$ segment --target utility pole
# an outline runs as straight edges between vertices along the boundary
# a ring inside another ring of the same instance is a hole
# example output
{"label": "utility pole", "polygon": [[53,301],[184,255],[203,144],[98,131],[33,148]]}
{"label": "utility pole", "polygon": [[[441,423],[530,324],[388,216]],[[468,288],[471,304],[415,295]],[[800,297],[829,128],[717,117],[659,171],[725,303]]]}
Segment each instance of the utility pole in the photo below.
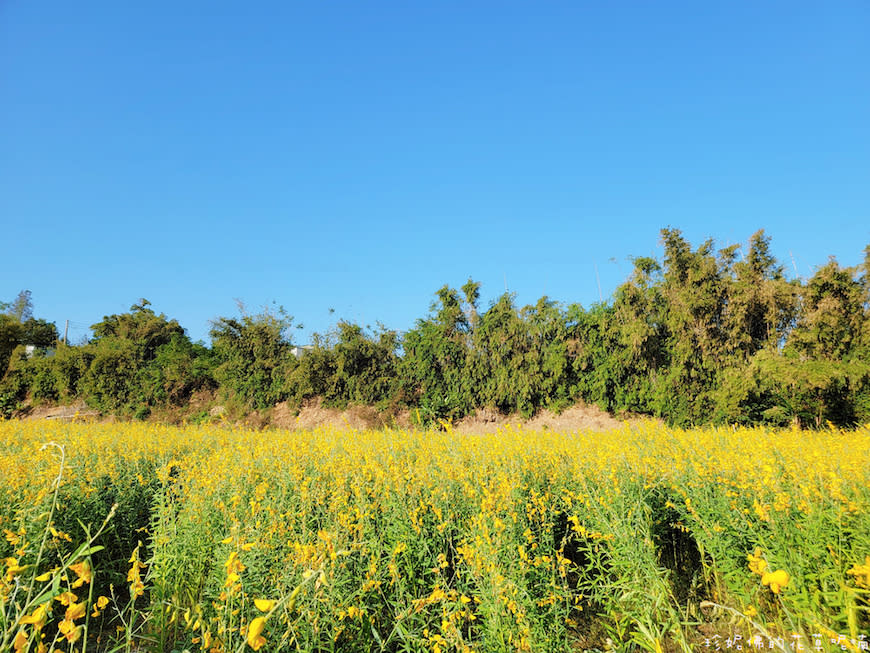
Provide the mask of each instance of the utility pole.
{"label": "utility pole", "polygon": [[68,335],[69,321],[68,318],[65,322],[65,327],[64,331],[63,344],[67,346],[68,340]]}

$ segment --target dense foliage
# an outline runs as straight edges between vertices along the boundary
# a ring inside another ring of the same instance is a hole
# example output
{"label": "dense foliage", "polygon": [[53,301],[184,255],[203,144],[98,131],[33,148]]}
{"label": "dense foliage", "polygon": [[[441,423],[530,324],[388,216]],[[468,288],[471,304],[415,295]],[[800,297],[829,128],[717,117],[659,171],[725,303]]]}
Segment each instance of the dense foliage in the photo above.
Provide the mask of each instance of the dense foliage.
{"label": "dense foliage", "polygon": [[[281,310],[216,319],[211,330],[211,348],[191,342],[178,322],[154,313],[144,299],[125,314],[108,316],[92,327],[94,337],[85,345],[50,348],[58,337],[54,325],[33,318],[29,293],[25,291],[0,314],[0,369],[7,370],[0,386],[0,411],[9,414],[27,401],[83,399],[99,411],[141,416],[158,406],[182,406],[199,389],[217,390],[243,410],[266,409],[284,400],[298,406],[307,398],[321,397],[329,404],[361,403],[410,407],[423,423],[455,419],[483,407],[529,415],[542,408],[559,409],[581,399],[613,412],[630,411],[658,416],[677,426],[704,423],[850,425],[870,420],[870,246],[862,266],[844,268],[832,259],[807,280],[787,279],[763,232],[754,233],[745,252],[735,245],[717,251],[710,240],[693,249],[677,229],[663,229],[664,260],[637,257],[631,277],[618,288],[610,302],[587,307],[561,305],[546,297],[523,308],[507,292],[485,309],[480,306],[480,285],[470,279],[460,290],[445,286],[438,290],[429,314],[403,335],[383,328],[375,332],[342,320],[332,333],[316,337],[314,347],[294,350],[291,334],[292,319]],[[22,345],[36,346],[29,355]]]}

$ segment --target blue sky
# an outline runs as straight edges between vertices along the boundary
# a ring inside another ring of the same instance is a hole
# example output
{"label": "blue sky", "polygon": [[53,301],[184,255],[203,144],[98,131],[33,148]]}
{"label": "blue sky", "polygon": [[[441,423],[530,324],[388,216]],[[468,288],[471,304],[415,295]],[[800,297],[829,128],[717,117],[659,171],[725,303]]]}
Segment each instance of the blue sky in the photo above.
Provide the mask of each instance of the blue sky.
{"label": "blue sky", "polygon": [[37,315],[62,324],[71,319],[73,338],[87,336],[87,325],[147,297],[155,309],[179,320],[193,338],[206,340],[210,318],[236,314],[236,297],[253,311],[277,301],[307,327],[294,335],[302,343],[340,318],[404,330],[427,313],[435,290],[446,283],[458,287],[470,276],[482,283],[484,306],[508,287],[524,305],[542,296],[589,305],[599,300],[596,266],[605,298],[629,275],[632,256],[660,255],[659,229],[676,226],[696,245],[709,236],[725,247],[764,227],[788,273],[807,276],[831,254],[844,264],[858,265],[870,240],[870,7],[867,0],[738,2],[232,2],[195,0],[146,2],[5,0],[0,12],[0,301],[30,288]]}

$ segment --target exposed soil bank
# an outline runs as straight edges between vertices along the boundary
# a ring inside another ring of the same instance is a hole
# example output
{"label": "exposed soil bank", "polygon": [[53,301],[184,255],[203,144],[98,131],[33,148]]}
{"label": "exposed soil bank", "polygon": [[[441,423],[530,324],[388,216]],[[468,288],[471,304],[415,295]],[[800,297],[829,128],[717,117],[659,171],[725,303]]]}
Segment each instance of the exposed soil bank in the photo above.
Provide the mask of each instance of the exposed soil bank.
{"label": "exposed soil bank", "polygon": [[[190,422],[208,422],[241,425],[253,428],[310,429],[326,426],[356,429],[409,428],[413,425],[411,410],[381,411],[372,406],[352,405],[342,409],[324,406],[320,398],[304,402],[297,413],[286,401],[268,409],[239,414],[223,405],[213,395],[203,394],[193,398],[187,407],[155,411],[147,421],[175,424]],[[494,410],[482,409],[456,422],[452,427],[458,432],[473,434],[492,433],[511,425],[537,430],[570,431],[605,431],[647,419],[632,415],[623,417],[611,415],[595,406],[577,404],[557,414],[545,409],[529,419],[518,415],[503,415]],[[15,417],[31,420],[45,419],[67,421],[92,420],[103,422],[118,421],[114,415],[102,415],[80,401],[69,405],[48,405],[28,406]]]}

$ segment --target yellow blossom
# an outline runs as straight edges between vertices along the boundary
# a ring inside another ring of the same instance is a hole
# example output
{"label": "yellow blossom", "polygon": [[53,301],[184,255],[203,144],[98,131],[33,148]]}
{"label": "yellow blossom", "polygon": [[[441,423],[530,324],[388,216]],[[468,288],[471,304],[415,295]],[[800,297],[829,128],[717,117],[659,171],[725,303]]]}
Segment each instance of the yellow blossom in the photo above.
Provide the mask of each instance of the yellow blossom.
{"label": "yellow blossom", "polygon": [[76,602],[78,598],[77,595],[71,592],[65,592],[55,597],[55,600],[59,601],[63,606],[68,606]]}
{"label": "yellow blossom", "polygon": [[855,576],[856,582],[859,586],[870,588],[870,555],[865,557],[865,563],[861,565],[856,564],[845,573]]}
{"label": "yellow blossom", "polygon": [[788,573],[781,569],[771,573],[764,573],[762,576],[762,583],[765,587],[769,585],[771,590],[774,594],[778,594],[788,583],[790,579]]}
{"label": "yellow blossom", "polygon": [[33,625],[36,632],[40,631],[47,621],[49,603],[45,603],[37,607],[31,615],[27,615],[21,618],[20,623],[24,625]]}
{"label": "yellow blossom", "polygon": [[66,619],[72,621],[76,619],[80,618],[84,616],[86,612],[86,607],[84,603],[74,603],[70,604],[66,611],[65,616]]}
{"label": "yellow blossom", "polygon": [[13,547],[18,545],[24,532],[23,530],[19,533],[14,533],[8,529],[4,529],[4,535],[6,539]]}
{"label": "yellow blossom", "polygon": [[276,605],[276,601],[272,600],[262,599],[255,599],[254,602],[257,609],[262,612],[269,612]]}
{"label": "yellow blossom", "polygon": [[13,646],[15,653],[21,653],[27,645],[28,641],[28,637],[25,631],[23,629],[18,631],[13,641]]}
{"label": "yellow blossom", "polygon": [[17,559],[12,557],[6,557],[5,562],[7,568],[6,577],[6,582],[11,582],[16,575],[27,569],[27,565],[19,565]]}
{"label": "yellow blossom", "polygon": [[761,556],[761,548],[756,548],[753,554],[748,554],[747,559],[749,563],[749,568],[754,574],[762,575],[767,567],[767,563]]}
{"label": "yellow blossom", "polygon": [[78,577],[76,581],[72,584],[72,588],[77,588],[86,583],[91,583],[93,578],[93,571],[88,560],[84,560],[69,567]]}
{"label": "yellow blossom", "polygon": [[64,636],[68,642],[73,643],[78,640],[81,635],[82,628],[79,625],[78,627],[69,619],[63,619],[58,625],[58,629]]}
{"label": "yellow blossom", "polygon": [[96,617],[100,616],[102,609],[103,611],[108,604],[110,600],[106,597],[101,595],[97,599],[93,607],[93,612],[92,610],[91,616]]}
{"label": "yellow blossom", "polygon": [[246,641],[249,646],[256,651],[266,644],[266,640],[262,635],[265,624],[265,617],[257,617],[253,619],[248,627]]}

